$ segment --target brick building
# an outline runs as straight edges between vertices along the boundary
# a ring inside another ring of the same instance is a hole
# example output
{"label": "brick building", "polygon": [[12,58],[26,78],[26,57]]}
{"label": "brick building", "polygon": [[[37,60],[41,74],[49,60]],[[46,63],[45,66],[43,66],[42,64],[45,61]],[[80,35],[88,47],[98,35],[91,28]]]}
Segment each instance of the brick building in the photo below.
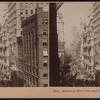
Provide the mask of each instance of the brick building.
{"label": "brick building", "polygon": [[23,65],[22,69],[24,77],[24,79],[27,83],[28,81],[29,86],[45,87],[48,86],[48,12],[43,11],[43,8],[42,7],[38,7],[36,10],[36,13],[27,19],[22,22],[22,32],[23,48]]}

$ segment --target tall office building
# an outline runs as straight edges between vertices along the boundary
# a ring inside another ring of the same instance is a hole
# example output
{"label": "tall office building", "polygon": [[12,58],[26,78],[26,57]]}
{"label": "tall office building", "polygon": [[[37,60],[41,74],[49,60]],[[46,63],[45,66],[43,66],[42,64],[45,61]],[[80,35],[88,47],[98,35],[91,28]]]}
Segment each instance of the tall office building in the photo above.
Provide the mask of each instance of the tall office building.
{"label": "tall office building", "polygon": [[21,38],[22,34],[22,30],[21,25],[22,21],[35,14],[35,11],[36,7],[42,7],[46,10],[48,10],[48,6],[47,8],[48,3],[44,3],[28,2],[8,2],[8,17],[9,21],[8,19],[9,31],[9,45],[10,51],[9,49],[10,54],[9,58],[10,60],[10,65],[11,67],[13,63],[13,65],[15,70],[17,70],[19,74],[19,76],[22,76],[22,70],[21,72],[22,62],[22,45],[21,41],[23,40],[21,40],[22,36]]}
{"label": "tall office building", "polygon": [[81,63],[84,70],[85,70],[86,74],[85,74],[87,79],[95,80],[94,79],[94,40],[93,25],[93,20],[94,20],[92,12],[90,12],[90,16],[86,19],[88,20],[87,23],[84,24],[84,30],[82,36],[82,63]]}
{"label": "tall office building", "polygon": [[99,14],[100,10],[100,2],[94,2],[93,5],[93,28],[94,38],[93,36],[94,40],[94,55],[95,53],[94,58],[94,62],[99,62],[100,60],[100,52],[99,54],[100,50],[99,52],[100,44],[100,23],[99,25],[100,21],[100,12]]}
{"label": "tall office building", "polygon": [[23,49],[23,66],[22,70],[24,75],[24,80],[27,82],[29,82],[30,86],[44,87],[48,86],[48,12],[43,11],[43,8],[41,7],[37,7],[36,9],[36,13],[32,16],[28,18],[22,22],[22,33]]}

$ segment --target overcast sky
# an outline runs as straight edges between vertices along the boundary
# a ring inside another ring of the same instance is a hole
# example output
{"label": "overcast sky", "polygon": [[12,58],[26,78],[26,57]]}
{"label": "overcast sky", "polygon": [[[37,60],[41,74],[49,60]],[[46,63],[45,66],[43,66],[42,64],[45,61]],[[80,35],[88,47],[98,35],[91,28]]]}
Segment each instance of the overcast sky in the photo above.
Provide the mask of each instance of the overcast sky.
{"label": "overcast sky", "polygon": [[88,17],[89,11],[89,10],[92,6],[93,2],[67,2],[63,3],[62,7],[58,10],[63,13],[64,21],[64,36],[65,34],[64,38],[66,43],[66,47],[69,47],[72,40],[71,27],[73,26],[77,26],[75,27],[79,28],[81,20],[80,18],[84,19],[87,15]]}

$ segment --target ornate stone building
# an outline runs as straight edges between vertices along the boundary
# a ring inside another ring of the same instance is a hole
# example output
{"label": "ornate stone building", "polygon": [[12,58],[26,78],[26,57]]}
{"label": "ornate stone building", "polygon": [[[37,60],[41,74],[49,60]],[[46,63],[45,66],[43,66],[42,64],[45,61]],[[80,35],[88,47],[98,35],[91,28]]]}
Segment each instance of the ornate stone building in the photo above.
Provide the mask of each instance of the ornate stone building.
{"label": "ornate stone building", "polygon": [[43,11],[43,8],[41,7],[37,7],[36,12],[35,14],[22,22],[22,32],[23,48],[23,65],[22,69],[24,77],[24,79],[26,82],[27,83],[28,81],[29,86],[45,87],[48,86],[48,12]]}

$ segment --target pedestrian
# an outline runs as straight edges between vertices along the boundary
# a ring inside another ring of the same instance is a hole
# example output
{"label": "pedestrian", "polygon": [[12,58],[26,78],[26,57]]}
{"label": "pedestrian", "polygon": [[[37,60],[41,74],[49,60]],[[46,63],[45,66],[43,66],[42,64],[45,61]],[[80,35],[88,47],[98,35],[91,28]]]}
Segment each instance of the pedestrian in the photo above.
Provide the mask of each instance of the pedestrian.
{"label": "pedestrian", "polygon": [[100,64],[97,62],[96,61],[94,68],[96,69],[95,76],[95,86],[100,86]]}

